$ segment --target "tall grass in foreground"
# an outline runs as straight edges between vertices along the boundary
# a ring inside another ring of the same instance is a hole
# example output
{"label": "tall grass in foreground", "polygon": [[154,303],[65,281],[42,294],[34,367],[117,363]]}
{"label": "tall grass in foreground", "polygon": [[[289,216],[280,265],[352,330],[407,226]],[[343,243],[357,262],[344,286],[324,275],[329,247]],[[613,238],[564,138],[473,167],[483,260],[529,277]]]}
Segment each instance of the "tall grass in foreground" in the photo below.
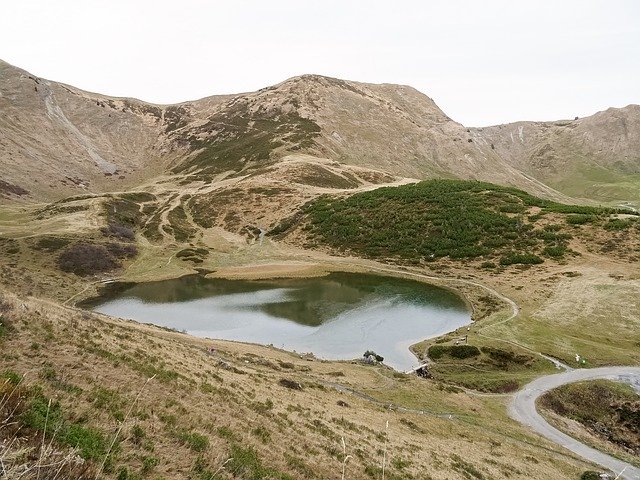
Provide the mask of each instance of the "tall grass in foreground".
{"label": "tall grass in foreground", "polygon": [[87,461],[80,456],[78,448],[61,447],[56,444],[56,438],[59,433],[59,426],[53,426],[50,420],[51,408],[51,401],[49,401],[45,412],[44,429],[40,432],[24,427],[22,417],[28,411],[29,391],[23,385],[23,377],[0,380],[0,430],[0,477],[4,480],[46,480],[69,479],[88,480],[95,477],[93,463]]}
{"label": "tall grass in foreground", "polygon": [[45,401],[43,395],[37,387],[28,388],[24,384],[24,376],[20,377],[11,373],[6,379],[0,379],[0,479],[5,480],[56,480],[60,479],[97,480],[105,469],[116,444],[121,431],[146,386],[154,377],[148,378],[129,407],[127,413],[107,446],[106,440],[98,431],[66,422],[62,417],[60,406],[51,400]]}
{"label": "tall grass in foreground", "polygon": [[343,450],[343,454],[342,471],[341,479],[343,480],[345,479],[346,465],[347,462],[351,457],[352,459],[351,455],[347,455],[346,452],[346,446],[345,442],[344,437],[341,437],[341,441]]}

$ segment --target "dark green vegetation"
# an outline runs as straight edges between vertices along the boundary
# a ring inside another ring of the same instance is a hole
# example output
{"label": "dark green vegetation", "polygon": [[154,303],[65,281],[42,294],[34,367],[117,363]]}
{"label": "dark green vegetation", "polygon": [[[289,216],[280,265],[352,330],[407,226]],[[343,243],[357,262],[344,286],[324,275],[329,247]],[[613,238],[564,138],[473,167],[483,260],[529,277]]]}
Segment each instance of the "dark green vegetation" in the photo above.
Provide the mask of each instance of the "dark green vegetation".
{"label": "dark green vegetation", "polygon": [[12,331],[12,326],[7,314],[12,308],[11,304],[4,301],[0,296],[0,342]]}
{"label": "dark green vegetation", "polygon": [[170,226],[164,226],[165,231],[173,235],[176,241],[181,242],[186,242],[195,236],[196,230],[189,221],[185,209],[181,204],[169,211],[168,218]]}
{"label": "dark green vegetation", "polygon": [[186,248],[176,253],[176,258],[180,258],[181,260],[188,261],[195,263],[202,263],[204,258],[209,255],[209,250],[202,248]]}
{"label": "dark green vegetation", "polygon": [[264,108],[252,109],[250,99],[238,98],[230,101],[224,110],[212,116],[207,123],[190,132],[185,140],[196,155],[173,169],[174,173],[190,173],[198,170],[202,174],[216,174],[231,170],[237,172],[249,166],[266,163],[275,149],[285,147],[289,150],[302,150],[314,146],[314,139],[320,132],[320,127],[311,120],[300,116],[295,110],[286,112],[278,107],[270,110]]}
{"label": "dark green vegetation", "polygon": [[290,177],[293,182],[325,188],[346,189],[356,188],[362,183],[358,178],[348,172],[343,172],[343,174],[339,175],[319,165],[305,165],[303,169],[297,172],[290,173]]}
{"label": "dark green vegetation", "polygon": [[[587,223],[615,229],[621,222],[608,219],[611,214],[618,213],[616,209],[561,204],[537,198],[521,190],[483,182],[452,180],[430,180],[411,185],[396,187],[386,187],[344,198],[321,197],[305,206],[308,222],[306,227],[313,242],[321,242],[343,251],[374,258],[386,258],[414,263],[448,257],[452,259],[497,258],[500,265],[543,263],[545,257],[560,258],[571,252],[567,244],[578,228],[571,226]],[[634,218],[623,222],[626,227],[639,223]],[[494,268],[492,264],[486,263],[486,268]]]}
{"label": "dark green vegetation", "polygon": [[138,227],[142,223],[143,217],[142,213],[140,211],[140,205],[135,201],[130,199],[130,195],[128,198],[123,197],[108,197],[104,200],[103,207],[103,211],[109,224],[115,224],[125,226],[132,228]]}
{"label": "dark green vegetation", "polygon": [[453,358],[464,359],[479,356],[481,352],[478,348],[472,345],[434,345],[428,348],[428,353],[429,357],[434,360],[439,360],[445,355]]}
{"label": "dark green vegetation", "polygon": [[[141,232],[150,242],[160,241],[163,237],[160,231],[161,218],[156,196],[146,192],[129,192],[116,195],[106,195],[102,201],[102,214],[106,219],[108,226],[102,233],[108,236],[115,236],[132,241],[137,231]],[[182,220],[177,212],[173,217],[178,233],[183,238],[188,238],[189,232],[185,232]],[[130,234],[123,233],[124,229],[130,229]]]}
{"label": "dark green vegetation", "polygon": [[69,244],[70,240],[66,238],[49,235],[40,237],[32,247],[37,250],[41,250],[47,252],[52,252],[57,251]]}
{"label": "dark green vegetation", "polygon": [[[25,387],[21,383],[23,377],[11,371],[0,372],[0,424],[2,428],[2,437],[8,441],[0,449],[9,466],[14,460],[30,450],[34,451],[40,465],[39,477],[44,479],[63,478],[95,478],[96,465],[106,459],[105,465],[111,466],[111,454],[118,450],[118,444],[110,450],[108,438],[104,433],[81,422],[70,420],[63,410],[59,402],[47,399],[38,386]],[[75,461],[71,455],[72,449],[85,461]]]}
{"label": "dark green vegetation", "polygon": [[581,423],[594,435],[622,447],[634,455],[640,455],[640,397],[630,386],[604,380],[574,383],[562,386],[551,391],[542,396],[539,401],[542,407]]}
{"label": "dark green vegetation", "polygon": [[427,350],[428,355],[432,362],[428,366],[428,373],[436,380],[478,390],[499,393],[503,393],[515,391],[526,382],[525,378],[533,378],[553,367],[550,363],[524,352],[487,346],[445,344],[439,343],[453,335],[436,340],[436,344],[429,346]]}
{"label": "dark green vegetation", "polygon": [[169,106],[165,109],[164,119],[166,125],[165,129],[165,133],[169,133],[181,128],[187,125],[189,120],[189,114],[187,109],[181,106],[177,105]]}

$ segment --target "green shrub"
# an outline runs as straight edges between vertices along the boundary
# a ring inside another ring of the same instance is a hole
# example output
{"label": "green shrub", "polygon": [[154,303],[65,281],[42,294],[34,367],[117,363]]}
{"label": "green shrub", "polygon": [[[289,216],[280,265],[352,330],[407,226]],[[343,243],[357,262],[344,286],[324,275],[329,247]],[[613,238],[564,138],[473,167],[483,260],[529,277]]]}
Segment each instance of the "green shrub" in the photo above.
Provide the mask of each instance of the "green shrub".
{"label": "green shrub", "polygon": [[85,459],[99,460],[104,458],[107,452],[107,440],[103,433],[90,427],[66,421],[63,416],[61,407],[58,402],[50,402],[36,389],[31,394],[29,405],[21,415],[21,419],[25,426],[40,431],[55,432],[57,441],[65,445],[78,449],[81,457]]}
{"label": "green shrub", "polygon": [[207,449],[209,445],[209,438],[196,432],[189,432],[183,431],[178,433],[178,438],[191,449],[197,452],[201,452]]}
{"label": "green shrub", "polygon": [[511,252],[500,257],[500,264],[505,266],[515,264],[538,264],[543,263],[543,259],[538,256],[534,254],[528,253],[519,253]]}
{"label": "green shrub", "polygon": [[593,222],[594,218],[592,215],[582,214],[576,214],[572,215],[568,215],[566,218],[566,222],[571,225],[580,225]]}
{"label": "green shrub", "polygon": [[271,468],[264,465],[258,455],[255,449],[251,447],[245,447],[235,444],[231,445],[230,458],[227,469],[235,478],[243,478],[249,480],[275,479],[284,480],[293,480],[293,477],[287,474],[279,472]]}
{"label": "green shrub", "polygon": [[550,257],[557,258],[561,257],[566,253],[567,249],[565,246],[561,246],[557,245],[559,246],[548,246],[543,249],[543,254]]}
{"label": "green shrub", "polygon": [[261,425],[251,430],[251,432],[254,436],[258,437],[261,441],[261,442],[265,444],[269,442],[271,438],[271,434],[270,433],[265,427]]}
{"label": "green shrub", "polygon": [[144,474],[148,473],[154,469],[159,463],[159,459],[157,457],[149,456],[145,456],[142,460],[142,473]]}
{"label": "green shrub", "polygon": [[[561,247],[570,236],[562,232],[563,225],[551,225],[543,230],[535,230],[525,213],[532,207],[541,208],[543,213],[552,212],[565,216],[569,224],[576,224],[615,212],[611,209],[559,204],[534,197],[521,190],[481,182],[454,180],[431,180],[397,187],[385,187],[344,197],[321,196],[302,207],[303,230],[308,233],[308,246],[322,242],[339,250],[373,258],[388,258],[414,264],[446,257],[453,259],[466,259],[484,256],[502,256],[502,264],[536,264],[544,261],[536,253],[541,250],[541,240]],[[298,224],[295,215],[296,221],[276,227],[279,234]]]}
{"label": "green shrub", "polygon": [[107,441],[104,435],[98,430],[77,424],[70,424],[57,435],[59,439],[68,445],[78,449],[82,457],[86,459],[102,460],[106,454],[107,448]]}
{"label": "green shrub", "polygon": [[5,370],[0,373],[0,385],[6,381],[11,385],[16,386],[22,381],[22,376],[13,371],[9,370]]}
{"label": "green shrub", "polygon": [[428,355],[431,359],[436,360],[441,358],[446,355],[458,359],[465,359],[479,356],[481,352],[476,346],[470,345],[434,345],[429,347],[428,351]]}
{"label": "green shrub", "polygon": [[140,444],[142,440],[146,435],[144,431],[140,425],[137,424],[132,427],[131,432],[131,439],[134,444],[138,445]]}
{"label": "green shrub", "polygon": [[44,236],[37,241],[33,247],[37,250],[42,250],[50,252],[56,251],[64,247],[70,243],[70,240],[62,237],[48,236]]}
{"label": "green shrub", "polygon": [[615,218],[610,220],[603,225],[606,230],[624,230],[629,228],[633,223],[631,220],[627,220]]}

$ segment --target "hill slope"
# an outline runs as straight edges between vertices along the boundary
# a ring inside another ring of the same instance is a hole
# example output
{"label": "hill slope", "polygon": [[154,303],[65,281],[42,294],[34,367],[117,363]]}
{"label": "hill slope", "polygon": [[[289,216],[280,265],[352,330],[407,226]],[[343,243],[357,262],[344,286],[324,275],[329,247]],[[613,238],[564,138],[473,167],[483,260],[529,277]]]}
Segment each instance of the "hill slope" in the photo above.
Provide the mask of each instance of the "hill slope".
{"label": "hill slope", "polygon": [[[609,198],[635,203],[639,200],[640,164],[638,157],[640,106],[608,110],[587,118],[570,122],[526,122],[472,130],[448,118],[429,97],[408,86],[367,84],[307,74],[252,93],[212,97],[165,107],[131,99],[106,97],[40,78],[0,61],[0,168],[0,196],[34,201],[60,199],[71,194],[120,190],[154,182],[168,174],[176,181],[219,180],[226,177],[260,172],[291,154],[306,154],[315,158],[384,172],[393,176],[423,179],[439,177],[482,180],[518,187],[547,198],[566,199],[564,194],[601,200]],[[316,176],[311,166],[309,178]]]}
{"label": "hill slope", "polygon": [[543,122],[521,122],[472,130],[479,142],[486,142],[493,146],[499,155],[519,170],[571,196],[597,199],[601,201],[640,199],[640,105],[630,105],[623,108],[611,108],[588,117],[571,121]]}

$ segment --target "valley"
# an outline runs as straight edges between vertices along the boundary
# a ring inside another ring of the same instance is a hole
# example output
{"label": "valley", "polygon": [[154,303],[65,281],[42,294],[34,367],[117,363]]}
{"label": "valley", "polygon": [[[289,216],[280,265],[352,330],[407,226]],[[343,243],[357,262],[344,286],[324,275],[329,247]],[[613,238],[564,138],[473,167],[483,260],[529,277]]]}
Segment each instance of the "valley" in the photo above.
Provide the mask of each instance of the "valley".
{"label": "valley", "polygon": [[[525,123],[469,129],[447,117],[429,97],[407,86],[365,84],[307,74],[252,93],[212,97],[170,106],[107,97],[42,79],[0,62],[0,319],[0,384],[7,423],[22,419],[27,437],[11,434],[22,447],[36,449],[38,439],[55,439],[45,427],[54,404],[60,456],[80,447],[86,470],[77,478],[333,478],[345,467],[350,478],[412,478],[578,478],[586,470],[602,469],[509,418],[507,407],[514,393],[538,377],[558,372],[554,360],[575,368],[640,365],[640,232],[638,175],[640,171],[640,110],[635,104],[570,121]],[[322,282],[346,274],[380,275],[449,289],[467,305],[473,324],[455,326],[410,346],[416,361],[427,364],[428,378],[361,361],[357,358],[328,361],[311,347],[300,354],[252,338],[238,341],[195,337],[181,332],[180,323],[138,323],[79,308],[85,301],[124,287],[145,288],[154,281],[234,281]],[[16,466],[34,459],[16,449],[1,454]]]}

